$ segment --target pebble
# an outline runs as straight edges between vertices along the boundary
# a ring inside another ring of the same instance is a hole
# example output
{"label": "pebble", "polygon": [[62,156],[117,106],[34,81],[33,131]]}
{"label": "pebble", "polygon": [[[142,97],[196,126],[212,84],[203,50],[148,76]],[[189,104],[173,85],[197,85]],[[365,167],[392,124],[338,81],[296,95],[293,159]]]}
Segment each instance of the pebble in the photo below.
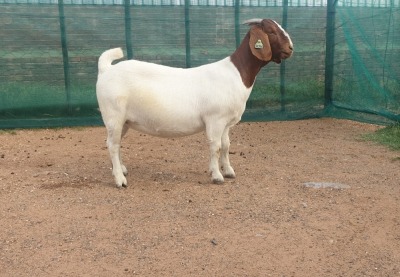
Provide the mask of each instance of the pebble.
{"label": "pebble", "polygon": [[338,183],[320,182],[308,182],[303,184],[304,186],[318,189],[321,188],[325,188],[342,189],[346,189],[350,188],[350,186],[345,184]]}

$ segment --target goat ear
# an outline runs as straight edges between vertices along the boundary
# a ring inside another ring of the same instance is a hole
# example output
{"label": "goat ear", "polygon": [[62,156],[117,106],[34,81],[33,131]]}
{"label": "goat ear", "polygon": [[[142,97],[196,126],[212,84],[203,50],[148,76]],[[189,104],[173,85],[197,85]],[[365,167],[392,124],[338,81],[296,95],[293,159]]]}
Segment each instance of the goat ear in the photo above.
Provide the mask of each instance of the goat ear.
{"label": "goat ear", "polygon": [[262,29],[261,28],[257,26],[253,26],[250,30],[250,37],[249,44],[252,54],[258,58],[259,60],[266,61],[270,61],[272,57],[272,52],[268,37],[268,35],[264,33]]}

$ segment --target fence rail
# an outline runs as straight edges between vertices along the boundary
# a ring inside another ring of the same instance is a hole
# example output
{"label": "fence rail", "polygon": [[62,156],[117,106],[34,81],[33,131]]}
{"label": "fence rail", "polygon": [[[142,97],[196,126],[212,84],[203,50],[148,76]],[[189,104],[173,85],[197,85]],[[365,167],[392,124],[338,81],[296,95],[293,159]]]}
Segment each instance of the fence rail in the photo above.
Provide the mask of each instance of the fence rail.
{"label": "fence rail", "polygon": [[[186,5],[197,6],[213,6],[232,7],[237,4],[244,7],[280,7],[284,6],[285,0],[188,0],[190,1],[182,0],[130,0],[130,5],[143,6],[182,6]],[[341,7],[400,7],[400,0],[338,0],[336,6]],[[125,5],[125,0],[66,0],[62,2],[67,5]],[[329,0],[288,0],[287,6],[292,7],[326,7]],[[58,4],[59,0],[0,0],[0,4]]]}

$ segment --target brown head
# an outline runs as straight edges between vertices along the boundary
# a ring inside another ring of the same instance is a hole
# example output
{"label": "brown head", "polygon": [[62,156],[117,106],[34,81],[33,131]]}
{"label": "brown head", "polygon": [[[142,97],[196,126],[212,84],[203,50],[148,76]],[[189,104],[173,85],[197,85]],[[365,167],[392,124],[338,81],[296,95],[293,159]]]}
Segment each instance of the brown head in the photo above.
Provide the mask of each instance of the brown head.
{"label": "brown head", "polygon": [[273,20],[269,19],[252,19],[244,22],[244,23],[252,27],[249,32],[250,36],[249,46],[252,53],[255,56],[259,59],[267,62],[271,61],[275,62],[279,64],[283,59],[287,59],[292,55],[293,51],[293,44],[288,34],[278,23]]}
{"label": "brown head", "polygon": [[287,32],[276,22],[270,19],[253,19],[243,22],[251,27],[249,31],[239,47],[231,56],[231,59],[239,71],[244,84],[248,87],[252,86],[260,69],[271,61],[279,64],[282,60],[290,57],[293,52],[293,44]]}

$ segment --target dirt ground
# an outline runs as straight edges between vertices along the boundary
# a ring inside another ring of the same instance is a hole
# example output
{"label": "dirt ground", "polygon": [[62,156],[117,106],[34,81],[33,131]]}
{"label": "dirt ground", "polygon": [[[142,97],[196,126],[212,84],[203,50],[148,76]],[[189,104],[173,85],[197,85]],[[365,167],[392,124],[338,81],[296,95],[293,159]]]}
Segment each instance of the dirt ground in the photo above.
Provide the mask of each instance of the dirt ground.
{"label": "dirt ground", "polygon": [[[361,139],[361,135],[376,130],[378,126],[334,119],[313,120],[286,122],[241,123],[231,130],[231,162],[237,173],[236,180],[228,180],[222,185],[210,184],[208,172],[208,147],[204,134],[178,139],[161,139],[130,131],[124,140],[122,153],[129,172],[127,189],[118,189],[114,186],[105,139],[105,127],[39,130],[0,131],[0,276],[400,276],[400,153]],[[304,186],[309,182],[325,182],[350,186],[346,188],[316,188]]]}

